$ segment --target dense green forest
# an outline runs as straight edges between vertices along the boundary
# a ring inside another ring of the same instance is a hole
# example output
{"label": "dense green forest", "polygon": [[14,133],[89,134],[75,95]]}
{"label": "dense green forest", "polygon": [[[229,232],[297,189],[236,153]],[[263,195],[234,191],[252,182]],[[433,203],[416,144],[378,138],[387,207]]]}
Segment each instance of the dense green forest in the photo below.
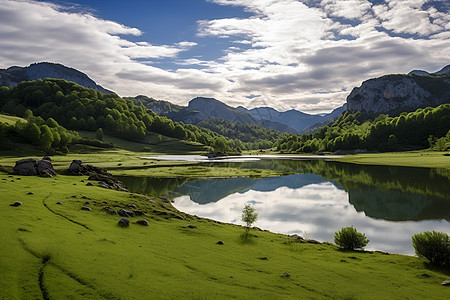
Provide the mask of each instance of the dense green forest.
{"label": "dense green forest", "polygon": [[67,146],[74,142],[80,142],[81,138],[76,131],[70,131],[61,126],[52,118],[45,120],[40,117],[34,117],[29,109],[25,111],[26,121],[17,121],[14,125],[0,122],[0,139],[3,143],[0,143],[0,149],[8,149],[11,142],[24,142],[47,149],[59,149],[66,153],[68,152]]}
{"label": "dense green forest", "polygon": [[450,147],[450,104],[444,104],[434,108],[430,107],[416,110],[415,112],[403,113],[396,117],[381,114],[373,120],[368,119],[360,113],[351,114],[347,112],[343,113],[332,126],[325,126],[313,134],[300,135],[292,135],[279,139],[276,143],[277,150],[285,152],[306,153],[321,151],[328,151],[360,149],[383,151],[388,151],[414,149],[421,149],[431,147],[441,151]]}
{"label": "dense green forest", "polygon": [[209,130],[192,125],[175,122],[165,117],[159,116],[152,111],[142,106],[135,105],[131,100],[122,98],[114,94],[104,94],[93,89],[88,89],[74,83],[58,79],[41,80],[22,82],[13,88],[5,87],[0,87],[0,111],[19,116],[25,116],[26,110],[31,110],[34,115],[46,120],[51,118],[66,128],[73,130],[84,130],[95,131],[101,128],[105,133],[125,139],[137,141],[142,140],[147,131],[154,132],[171,137],[196,142],[213,147],[217,151],[225,152],[242,150],[247,147],[240,141],[227,138]]}
{"label": "dense green forest", "polygon": [[209,120],[204,120],[196,125],[201,127],[209,129],[222,135],[234,139],[238,139],[244,142],[258,143],[261,146],[258,148],[270,148],[274,142],[278,139],[287,135],[286,133],[282,133],[276,130],[268,129],[256,124],[246,123],[238,123],[225,120],[221,119],[211,119]]}

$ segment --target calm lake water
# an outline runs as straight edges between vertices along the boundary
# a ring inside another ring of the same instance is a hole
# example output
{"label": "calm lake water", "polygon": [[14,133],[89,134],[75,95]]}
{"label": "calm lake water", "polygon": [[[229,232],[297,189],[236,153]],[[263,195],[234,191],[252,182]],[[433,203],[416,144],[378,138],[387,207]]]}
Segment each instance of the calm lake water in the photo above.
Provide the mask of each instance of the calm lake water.
{"label": "calm lake water", "polygon": [[249,203],[255,206],[259,216],[255,226],[275,232],[287,234],[297,234],[310,239],[333,242],[335,232],[343,227],[354,226],[358,231],[366,234],[370,241],[366,249],[385,251],[392,253],[415,254],[411,242],[411,236],[416,233],[433,230],[450,233],[450,171],[420,168],[373,166],[362,166],[318,160],[264,159],[265,160],[242,162],[220,162],[221,167],[264,168],[280,170],[295,174],[284,176],[259,179],[244,178],[219,179],[215,178],[195,179],[140,178],[126,177],[120,178],[130,190],[151,195],[165,195],[173,199],[175,207],[183,212],[224,222],[242,224],[241,217],[242,208]]}

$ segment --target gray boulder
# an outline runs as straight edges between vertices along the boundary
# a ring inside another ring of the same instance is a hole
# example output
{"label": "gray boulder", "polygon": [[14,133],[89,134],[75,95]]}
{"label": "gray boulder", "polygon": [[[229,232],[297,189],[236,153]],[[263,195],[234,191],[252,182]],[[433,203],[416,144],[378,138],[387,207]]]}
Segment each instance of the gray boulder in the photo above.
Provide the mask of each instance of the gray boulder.
{"label": "gray boulder", "polygon": [[136,214],[132,211],[129,211],[124,209],[120,209],[118,213],[120,216],[127,217],[134,217],[135,215]]}
{"label": "gray boulder", "polygon": [[46,177],[51,177],[55,175],[57,175],[56,174],[53,168],[51,161],[42,159],[37,162],[37,166],[36,166],[38,174],[41,176]]}
{"label": "gray boulder", "polygon": [[127,218],[121,218],[118,223],[118,224],[120,227],[124,227],[124,228],[129,226],[130,222]]}
{"label": "gray boulder", "polygon": [[24,159],[17,161],[13,169],[14,174],[20,175],[33,176],[38,174],[37,171],[36,167],[37,163],[37,159],[29,158],[28,159]]}
{"label": "gray boulder", "polygon": [[38,175],[42,177],[51,177],[56,175],[52,164],[50,158],[45,157],[41,160],[32,158],[24,159],[17,161],[15,166],[13,169],[13,173],[17,175],[33,176]]}
{"label": "gray boulder", "polygon": [[145,219],[140,220],[136,221],[137,224],[144,226],[149,226],[149,222]]}
{"label": "gray boulder", "polygon": [[9,205],[15,207],[23,205],[22,204],[22,202],[18,201],[17,201],[14,203]]}

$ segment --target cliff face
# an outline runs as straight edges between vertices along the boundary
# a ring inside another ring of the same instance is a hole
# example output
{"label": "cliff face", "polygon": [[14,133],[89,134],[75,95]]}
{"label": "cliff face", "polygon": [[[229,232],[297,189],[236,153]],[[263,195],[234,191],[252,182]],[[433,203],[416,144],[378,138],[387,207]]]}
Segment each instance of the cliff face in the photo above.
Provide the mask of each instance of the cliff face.
{"label": "cliff face", "polygon": [[113,93],[97,84],[85,74],[77,70],[60,64],[42,62],[33,64],[27,67],[11,67],[7,69],[0,69],[0,86],[6,86],[11,87],[16,85],[22,81],[26,81],[49,78],[62,79],[76,83],[84,87],[95,89],[104,93]]}
{"label": "cliff face", "polygon": [[354,88],[347,98],[347,108],[349,112],[354,113],[359,112],[373,114],[380,114],[384,113],[395,114],[417,110],[416,109],[430,106],[434,107],[446,103],[450,103],[450,72],[442,75],[428,75],[424,76],[412,74],[406,75],[389,75],[374,79],[367,80],[359,87]]}

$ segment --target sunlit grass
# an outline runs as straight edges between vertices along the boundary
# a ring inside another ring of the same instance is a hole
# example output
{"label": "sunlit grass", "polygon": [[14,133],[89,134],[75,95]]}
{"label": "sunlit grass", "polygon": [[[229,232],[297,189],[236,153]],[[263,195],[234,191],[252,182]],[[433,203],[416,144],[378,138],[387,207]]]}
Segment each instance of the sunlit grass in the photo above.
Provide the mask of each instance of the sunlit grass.
{"label": "sunlit grass", "polygon": [[[244,242],[241,237],[244,231],[243,227],[224,224],[188,216],[177,211],[163,199],[155,198],[152,202],[145,196],[86,186],[86,177],[58,176],[51,178],[9,176],[0,172],[0,221],[1,234],[0,245],[0,297],[7,299],[40,299],[43,288],[50,299],[96,299],[100,298],[117,299],[274,299],[325,298],[342,299],[441,299],[446,297],[448,291],[439,284],[450,275],[448,271],[428,269],[419,258],[398,255],[358,252],[340,252],[335,246],[324,244],[300,243],[290,237],[251,229],[251,242]],[[130,228],[116,226],[120,216],[107,214],[102,208],[106,206],[121,208],[133,203],[146,213],[151,226],[146,227],[134,224],[139,217],[132,218]],[[21,201],[24,205],[17,207],[8,206],[15,201]],[[82,211],[81,206],[90,206],[92,211]],[[281,277],[287,271],[291,277]],[[216,244],[220,239],[224,245]]]}
{"label": "sunlit grass", "polygon": [[441,168],[450,168],[450,152],[441,152],[424,150],[422,151],[394,152],[386,153],[373,153],[350,155],[333,160],[351,163],[373,165],[409,166],[414,167]]}

